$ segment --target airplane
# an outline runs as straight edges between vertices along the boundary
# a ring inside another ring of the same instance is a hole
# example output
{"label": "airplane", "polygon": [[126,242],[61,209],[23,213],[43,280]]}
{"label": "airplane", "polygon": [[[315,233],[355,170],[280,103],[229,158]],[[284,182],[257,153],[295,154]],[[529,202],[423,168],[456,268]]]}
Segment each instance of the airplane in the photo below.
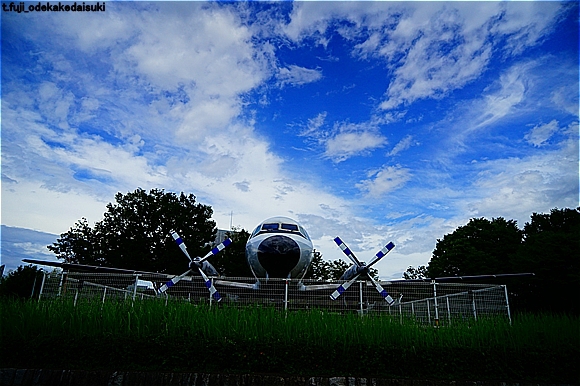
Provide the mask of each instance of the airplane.
{"label": "airplane", "polygon": [[[391,241],[379,251],[368,264],[359,260],[339,237],[334,238],[335,243],[353,263],[339,279],[345,282],[338,286],[334,284],[304,285],[302,281],[314,257],[313,243],[305,229],[296,221],[287,217],[279,216],[266,219],[256,226],[247,240],[245,253],[248,264],[256,280],[253,284],[220,279],[218,270],[207,260],[231,244],[231,239],[226,239],[203,257],[192,258],[189,254],[185,243],[175,231],[171,232],[172,237],[190,262],[188,270],[180,275],[176,275],[70,263],[51,262],[29,259],[22,259],[28,263],[58,267],[67,270],[74,271],[112,273],[138,274],[142,280],[148,280],[154,283],[170,280],[155,290],[159,295],[163,294],[170,288],[196,271],[200,273],[213,299],[220,302],[221,296],[213,284],[252,289],[258,289],[271,278],[298,279],[298,289],[304,291],[334,289],[330,297],[334,301],[362,276],[367,277],[389,306],[401,301],[393,299],[380,283],[369,274],[370,269],[396,246]],[[505,276],[507,275],[484,275],[478,276],[388,281],[389,283],[433,280],[470,279]]]}

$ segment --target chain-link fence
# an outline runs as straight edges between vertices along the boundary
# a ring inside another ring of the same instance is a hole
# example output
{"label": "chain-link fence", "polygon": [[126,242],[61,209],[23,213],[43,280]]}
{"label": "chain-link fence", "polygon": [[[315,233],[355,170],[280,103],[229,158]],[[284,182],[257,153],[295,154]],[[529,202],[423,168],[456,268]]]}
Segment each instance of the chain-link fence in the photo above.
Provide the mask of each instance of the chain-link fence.
{"label": "chain-link fence", "polygon": [[[380,283],[396,302],[388,304],[370,281],[359,281],[350,286],[337,300],[331,300],[330,295],[343,281],[326,282],[303,280],[270,279],[256,284],[255,278],[211,278],[221,297],[220,305],[243,306],[259,304],[286,310],[322,309],[340,313],[357,312],[363,314],[373,314],[386,313],[402,317],[410,317],[422,322],[432,324],[448,324],[460,319],[474,319],[491,316],[502,316],[511,319],[506,286],[500,285],[400,281]],[[156,278],[127,274],[81,273],[77,272],[63,273],[45,273],[39,295],[39,299],[58,298],[91,299],[103,302],[113,300],[136,300],[148,298],[156,298],[163,301],[183,301],[215,305],[216,301],[211,296],[201,277],[186,277],[162,294],[157,294],[157,289],[172,276],[160,275]]]}

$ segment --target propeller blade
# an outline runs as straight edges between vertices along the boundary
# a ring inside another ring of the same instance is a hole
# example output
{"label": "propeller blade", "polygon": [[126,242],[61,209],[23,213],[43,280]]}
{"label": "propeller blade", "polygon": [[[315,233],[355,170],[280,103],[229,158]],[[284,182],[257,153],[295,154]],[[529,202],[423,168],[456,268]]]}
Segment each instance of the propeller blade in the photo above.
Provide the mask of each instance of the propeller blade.
{"label": "propeller blade", "polygon": [[378,252],[376,254],[372,261],[366,266],[369,267],[369,268],[376,263],[381,259],[395,247],[395,244],[392,242],[390,242]]}
{"label": "propeller blade", "polygon": [[330,296],[330,297],[333,301],[335,300],[343,293],[357,280],[360,275],[360,274],[354,277],[349,281],[340,285]]}
{"label": "propeller blade", "polygon": [[162,286],[160,288],[158,292],[159,294],[163,293],[173,286],[182,279],[189,274],[192,270],[190,268],[189,270],[182,274],[173,278],[168,282]]}
{"label": "propeller blade", "polygon": [[354,264],[360,267],[362,265],[361,263],[347,246],[338,236],[334,240],[335,242],[347,257],[349,257]]}
{"label": "propeller blade", "polygon": [[367,275],[379,293],[385,300],[389,305],[393,305],[394,304],[394,300],[382,286],[377,281],[373,279],[371,275]]}
{"label": "propeller blade", "polygon": [[221,301],[221,297],[219,293],[214,286],[211,281],[201,268],[198,268],[201,275],[204,280],[206,288],[209,290],[210,294],[217,302]]}
{"label": "propeller blade", "polygon": [[201,263],[206,260],[210,257],[217,254],[232,243],[231,239],[227,238],[221,243],[215,247],[202,258],[198,262]]}
{"label": "propeller blade", "polygon": [[179,235],[175,231],[171,231],[171,234],[177,244],[190,261],[191,262],[193,261],[188,252],[185,244]]}

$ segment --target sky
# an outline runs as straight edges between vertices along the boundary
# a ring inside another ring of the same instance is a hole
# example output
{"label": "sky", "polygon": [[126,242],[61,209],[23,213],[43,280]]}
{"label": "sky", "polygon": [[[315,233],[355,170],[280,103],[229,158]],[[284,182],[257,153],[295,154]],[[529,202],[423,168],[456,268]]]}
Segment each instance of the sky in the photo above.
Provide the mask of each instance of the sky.
{"label": "sky", "polygon": [[361,260],[369,261],[382,246],[393,240],[397,247],[376,266],[382,279],[400,278],[408,266],[427,265],[437,241],[475,217],[514,219],[521,229],[533,213],[549,213],[550,209],[579,207],[579,51],[578,2],[457,2],[255,2],[251,3],[191,2],[108,2],[96,12],[14,12],[5,1],[1,13],[1,182],[2,264],[14,270],[22,257],[56,259],[46,248],[83,217],[93,224],[100,220],[116,193],[155,188],[195,195],[200,203],[212,206],[217,227],[228,230],[231,224],[250,231],[265,218],[281,215],[296,219],[306,228],[325,260],[346,259],[332,240],[339,235]]}

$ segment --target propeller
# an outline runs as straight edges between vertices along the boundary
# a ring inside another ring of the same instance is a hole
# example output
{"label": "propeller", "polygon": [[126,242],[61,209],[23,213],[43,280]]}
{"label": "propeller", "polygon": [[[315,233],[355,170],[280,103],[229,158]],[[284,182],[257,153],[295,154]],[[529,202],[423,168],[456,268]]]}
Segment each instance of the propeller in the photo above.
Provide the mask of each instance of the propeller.
{"label": "propeller", "polygon": [[343,241],[337,236],[334,241],[348,258],[355,264],[343,274],[343,278],[349,281],[340,285],[330,296],[331,300],[335,300],[343,293],[363,274],[367,276],[375,287],[376,289],[389,305],[393,305],[394,301],[392,297],[388,293],[369,273],[371,267],[379,261],[389,252],[395,247],[394,243],[390,242],[377,252],[371,261],[368,265],[358,260],[357,258]]}
{"label": "propeller", "polygon": [[202,267],[210,270],[213,272],[217,273],[213,267],[206,261],[208,258],[217,254],[232,243],[230,239],[226,239],[221,243],[215,247],[202,258],[198,257],[192,259],[188,252],[185,244],[180,236],[173,230],[171,234],[177,244],[190,261],[190,269],[182,274],[173,278],[159,289],[158,293],[163,293],[192,272],[196,268],[197,268],[203,279],[212,297],[218,302],[222,299],[220,295],[202,268]]}

